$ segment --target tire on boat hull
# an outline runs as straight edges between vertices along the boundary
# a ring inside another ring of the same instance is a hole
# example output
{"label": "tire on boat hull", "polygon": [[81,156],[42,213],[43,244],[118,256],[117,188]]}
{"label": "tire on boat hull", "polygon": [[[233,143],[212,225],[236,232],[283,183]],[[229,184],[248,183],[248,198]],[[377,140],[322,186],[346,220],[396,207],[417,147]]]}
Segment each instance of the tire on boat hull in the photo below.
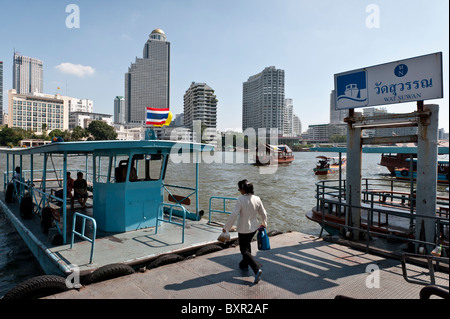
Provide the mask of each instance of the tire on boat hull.
{"label": "tire on boat hull", "polygon": [[200,248],[196,253],[196,256],[199,256],[207,254],[218,251],[224,249],[220,246],[215,244],[211,244]]}
{"label": "tire on boat hull", "polygon": [[111,264],[103,266],[97,269],[93,272],[91,274],[87,275],[83,282],[83,283],[87,285],[98,282],[115,278],[135,273],[134,269],[130,266],[125,264],[117,263],[115,264]]}
{"label": "tire on boat hull", "polygon": [[66,285],[66,279],[60,276],[52,275],[44,275],[36,277],[27,280],[19,284],[6,293],[3,297],[3,299],[17,300],[32,299],[36,299],[47,296],[62,292],[69,290],[69,289]]}
{"label": "tire on boat hull", "polygon": [[173,263],[184,260],[185,259],[181,256],[176,254],[168,254],[159,257],[153,261],[148,264],[146,268],[149,269],[157,268],[157,267]]}

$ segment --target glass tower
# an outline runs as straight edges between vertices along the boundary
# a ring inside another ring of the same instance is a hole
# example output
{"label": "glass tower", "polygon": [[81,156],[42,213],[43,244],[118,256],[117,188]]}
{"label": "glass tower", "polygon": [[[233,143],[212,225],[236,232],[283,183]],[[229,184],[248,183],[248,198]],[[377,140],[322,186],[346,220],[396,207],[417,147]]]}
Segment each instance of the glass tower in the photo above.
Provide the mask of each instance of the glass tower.
{"label": "glass tower", "polygon": [[146,119],[146,107],[161,108],[169,108],[170,58],[170,42],[168,42],[165,33],[160,29],[153,30],[144,46],[143,53],[143,58],[136,58],[135,63],[132,63],[125,75],[125,92],[124,96],[125,104],[125,121],[128,123],[144,124]]}
{"label": "glass tower", "polygon": [[15,52],[14,51],[13,66],[13,89],[15,89],[18,94],[43,93],[43,61],[33,58],[22,56]]}
{"label": "glass tower", "polygon": [[273,66],[265,68],[262,72],[250,77],[247,81],[243,83],[243,105],[242,126],[243,132],[248,128],[253,128],[257,131],[260,127],[268,130],[271,128],[277,128],[279,136],[283,134],[284,128],[285,102],[285,75],[284,70],[277,69]]}
{"label": "glass tower", "polygon": [[0,61],[0,125],[4,124],[3,123],[3,63],[4,62]]}

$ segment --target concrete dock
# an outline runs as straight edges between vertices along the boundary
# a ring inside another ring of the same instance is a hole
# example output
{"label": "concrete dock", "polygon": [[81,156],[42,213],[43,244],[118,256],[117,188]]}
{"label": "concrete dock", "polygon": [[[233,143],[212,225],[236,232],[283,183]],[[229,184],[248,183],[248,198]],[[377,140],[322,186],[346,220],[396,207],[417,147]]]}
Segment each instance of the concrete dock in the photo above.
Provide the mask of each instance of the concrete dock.
{"label": "concrete dock", "polygon": [[[239,269],[238,264],[241,258],[238,246],[224,249],[216,252],[133,274],[85,286],[78,290],[73,289],[63,293],[46,297],[46,299],[206,299],[230,299],[240,301],[260,299],[334,299],[337,295],[358,299],[419,299],[420,290],[431,282],[428,269],[407,263],[407,275],[418,283],[412,283],[405,280],[402,273],[401,261],[363,252],[313,236],[296,232],[289,232],[270,238],[271,250],[257,251],[256,241],[252,243],[253,254],[264,265],[261,281],[257,284],[253,284],[254,277],[251,270],[246,272]],[[449,283],[448,273],[435,272],[436,285],[448,291]]]}

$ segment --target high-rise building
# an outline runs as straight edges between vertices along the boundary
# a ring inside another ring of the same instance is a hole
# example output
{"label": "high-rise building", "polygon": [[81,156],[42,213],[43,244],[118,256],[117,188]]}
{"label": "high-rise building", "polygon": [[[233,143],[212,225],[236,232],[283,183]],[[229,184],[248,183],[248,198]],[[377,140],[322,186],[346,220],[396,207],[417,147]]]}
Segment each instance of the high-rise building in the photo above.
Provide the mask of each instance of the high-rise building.
{"label": "high-rise building", "polygon": [[3,123],[3,63],[4,62],[0,61],[0,125],[4,124]]}
{"label": "high-rise building", "polygon": [[293,115],[294,117],[293,108],[293,99],[287,98],[285,100],[285,106],[284,125],[284,134],[287,135],[291,135],[293,132]]}
{"label": "high-rise building", "polygon": [[114,123],[119,124],[124,124],[125,122],[124,102],[124,97],[122,96],[116,96],[114,100]]}
{"label": "high-rise building", "polygon": [[170,42],[168,42],[165,33],[160,29],[155,29],[149,36],[149,38],[145,44],[143,51],[143,58],[136,58],[135,63],[132,63],[125,75],[125,120],[127,123],[144,124],[146,119],[146,107],[161,108],[169,108],[170,70]]}
{"label": "high-rise building", "polygon": [[14,52],[13,65],[13,89],[16,90],[17,94],[43,93],[43,61],[33,58],[19,55],[17,52]]}
{"label": "high-rise building", "polygon": [[278,128],[278,135],[282,135],[284,130],[285,86],[285,70],[277,69],[273,66],[265,68],[262,72],[249,77],[247,81],[243,83],[243,105],[242,126],[243,132],[248,128],[253,128],[256,130],[260,128],[264,128],[268,130],[271,128]]}
{"label": "high-rise building", "polygon": [[184,95],[184,125],[193,130],[193,121],[200,120],[202,124],[205,124],[207,128],[217,128],[217,99],[213,89],[205,83],[200,83],[192,82],[189,88]]}
{"label": "high-rise building", "polygon": [[344,119],[348,116],[348,109],[338,110],[335,109],[336,103],[336,95],[335,90],[332,90],[330,96],[330,123],[336,124],[343,123],[344,123]]}

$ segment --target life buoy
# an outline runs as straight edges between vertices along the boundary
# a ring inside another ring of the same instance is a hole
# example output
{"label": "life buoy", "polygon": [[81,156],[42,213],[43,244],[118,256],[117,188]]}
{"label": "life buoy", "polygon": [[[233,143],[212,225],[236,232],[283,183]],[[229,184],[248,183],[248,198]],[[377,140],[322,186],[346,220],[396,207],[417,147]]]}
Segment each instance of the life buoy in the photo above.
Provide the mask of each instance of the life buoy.
{"label": "life buoy", "polygon": [[69,290],[69,289],[66,285],[66,279],[60,276],[52,275],[43,275],[41,276],[35,277],[27,280],[19,284],[6,293],[3,297],[3,299],[15,300],[22,299],[36,299],[51,295]]}
{"label": "life buoy", "polygon": [[97,269],[93,272],[85,277],[82,283],[86,285],[98,282],[115,278],[135,273],[134,269],[130,266],[125,264],[117,263],[115,264],[111,264],[103,266]]}
{"label": "life buoy", "polygon": [[406,170],[402,170],[401,173],[401,175],[405,177],[408,176],[409,172]]}

